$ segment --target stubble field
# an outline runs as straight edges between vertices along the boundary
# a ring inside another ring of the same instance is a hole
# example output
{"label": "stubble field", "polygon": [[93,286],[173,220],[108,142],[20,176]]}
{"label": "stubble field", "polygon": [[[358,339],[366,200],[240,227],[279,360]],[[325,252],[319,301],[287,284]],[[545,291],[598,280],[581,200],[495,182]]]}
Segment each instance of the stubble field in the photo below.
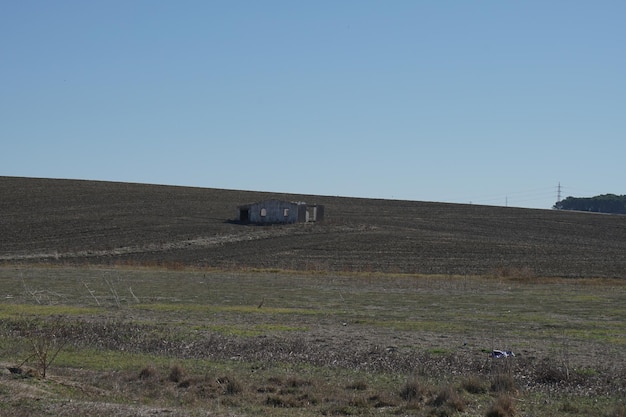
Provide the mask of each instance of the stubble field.
{"label": "stubble field", "polygon": [[[622,416],[626,411],[623,401],[626,392],[625,217],[520,209],[304,196],[279,196],[260,193],[72,181],[1,178],[2,238],[0,245],[0,349],[3,372],[0,378],[1,415],[419,415],[522,416],[579,415]],[[326,204],[327,219],[321,224],[260,227],[233,224],[237,205],[270,197]],[[488,357],[492,349],[512,350],[516,356],[498,360]],[[36,348],[48,354],[49,366],[43,366]]]}
{"label": "stubble field", "polygon": [[[626,278],[626,217],[570,212],[453,204],[315,196],[103,182],[0,177],[0,226],[0,263],[33,262],[64,264],[129,264],[134,265],[177,264],[200,267],[239,267],[368,272],[479,275],[514,269],[540,276]],[[321,223],[261,227],[236,224],[237,206],[270,198],[326,205],[325,221]]]}

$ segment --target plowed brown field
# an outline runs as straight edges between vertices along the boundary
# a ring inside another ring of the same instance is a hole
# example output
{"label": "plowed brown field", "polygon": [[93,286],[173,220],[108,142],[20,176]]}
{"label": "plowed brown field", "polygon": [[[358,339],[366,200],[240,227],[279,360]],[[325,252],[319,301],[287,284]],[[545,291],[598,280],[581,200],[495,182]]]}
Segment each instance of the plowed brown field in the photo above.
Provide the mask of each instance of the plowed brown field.
{"label": "plowed brown field", "polygon": [[[535,276],[588,277],[626,277],[626,216],[486,206],[317,196],[108,182],[0,177],[0,263],[21,262],[115,264],[177,264],[205,267],[239,267],[449,274],[468,274],[521,273]],[[315,224],[257,226],[236,224],[237,206],[269,198],[303,201],[325,205],[325,221]]]}

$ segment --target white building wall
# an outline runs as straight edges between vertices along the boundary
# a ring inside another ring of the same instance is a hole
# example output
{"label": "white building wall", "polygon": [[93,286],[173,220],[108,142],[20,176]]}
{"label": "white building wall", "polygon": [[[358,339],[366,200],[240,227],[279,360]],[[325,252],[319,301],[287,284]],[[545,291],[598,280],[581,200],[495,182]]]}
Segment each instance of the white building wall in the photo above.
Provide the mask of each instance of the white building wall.
{"label": "white building wall", "polygon": [[249,205],[249,221],[253,223],[295,223],[298,219],[298,204],[296,203],[286,202],[278,200],[269,200]]}

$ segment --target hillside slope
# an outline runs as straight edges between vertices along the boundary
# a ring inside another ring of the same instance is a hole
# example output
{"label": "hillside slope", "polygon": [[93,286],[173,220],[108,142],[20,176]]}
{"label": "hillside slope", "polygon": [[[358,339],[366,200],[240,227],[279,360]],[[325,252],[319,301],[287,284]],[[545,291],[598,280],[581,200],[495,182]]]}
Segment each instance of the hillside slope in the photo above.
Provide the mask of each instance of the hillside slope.
{"label": "hillside slope", "polygon": [[[89,181],[0,177],[0,262],[93,263],[177,263],[201,266],[230,267],[251,267],[456,274],[481,274],[515,270],[540,276],[626,277],[626,217],[559,211],[405,201],[276,194],[259,192]],[[234,222],[237,206],[269,198],[297,200],[326,205],[325,221],[321,223],[272,226],[239,225]]]}

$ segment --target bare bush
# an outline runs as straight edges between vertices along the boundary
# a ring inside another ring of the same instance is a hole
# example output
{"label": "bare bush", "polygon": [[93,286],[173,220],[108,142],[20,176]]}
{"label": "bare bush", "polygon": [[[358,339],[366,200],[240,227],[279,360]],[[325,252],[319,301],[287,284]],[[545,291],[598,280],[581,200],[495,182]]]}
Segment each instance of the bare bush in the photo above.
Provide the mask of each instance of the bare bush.
{"label": "bare bush", "polygon": [[626,403],[622,402],[615,406],[615,408],[610,417],[626,417]]}
{"label": "bare bush", "polygon": [[508,374],[497,374],[492,377],[491,386],[491,390],[495,392],[511,392],[515,391],[516,387],[515,381],[512,375]]}
{"label": "bare bush", "polygon": [[300,387],[313,385],[311,381],[307,379],[303,379],[295,376],[292,376],[287,379],[286,384],[289,387],[295,388]]}
{"label": "bare bush", "polygon": [[538,369],[536,376],[536,381],[540,383],[559,383],[565,381],[569,379],[569,371],[564,361],[561,365],[554,360],[547,358],[542,361],[542,362]]}
{"label": "bare bush", "polygon": [[358,380],[346,386],[346,389],[351,390],[362,391],[367,389],[367,383],[362,380]]}
{"label": "bare bush", "polygon": [[487,389],[483,380],[479,377],[474,375],[469,377],[462,381],[461,386],[462,389],[471,394],[481,394],[486,393]]}
{"label": "bare bush", "polygon": [[400,397],[408,402],[418,401],[422,398],[426,391],[426,388],[420,383],[415,375],[411,375],[407,380],[403,386],[400,392]]}
{"label": "bare bush", "polygon": [[513,417],[516,413],[513,400],[511,396],[505,395],[501,395],[496,401],[495,403],[491,405],[486,414],[486,417]]}
{"label": "bare bush", "polygon": [[175,383],[181,383],[183,380],[186,374],[183,368],[179,365],[173,365],[170,369],[168,380]]}
{"label": "bare bush", "polygon": [[273,395],[268,395],[265,401],[265,405],[273,407],[282,408],[295,408],[300,407],[303,405],[302,401],[292,396],[287,396],[272,394]]}
{"label": "bare bush", "polygon": [[217,378],[217,383],[224,389],[224,394],[229,395],[235,395],[240,393],[244,391],[243,385],[234,377],[230,376],[221,377]]}
{"label": "bare bush", "polygon": [[62,317],[58,317],[50,323],[44,323],[27,330],[25,336],[29,341],[31,348],[31,353],[22,363],[22,365],[32,360],[42,378],[46,378],[47,372],[49,368],[63,348],[68,342],[67,332],[64,326]]}
{"label": "bare bush", "polygon": [[431,400],[430,405],[437,407],[446,407],[451,409],[455,411],[464,411],[466,407],[466,402],[451,386],[447,386],[440,389],[436,396]]}
{"label": "bare bush", "polygon": [[137,377],[141,380],[148,380],[157,379],[159,378],[159,374],[157,369],[152,365],[148,365],[143,368],[142,369]]}
{"label": "bare bush", "polygon": [[514,280],[523,281],[533,282],[537,279],[537,275],[533,269],[527,266],[520,267],[508,266],[502,266],[504,267],[499,267],[493,270],[493,275],[498,278],[509,278]]}
{"label": "bare bush", "polygon": [[495,359],[491,361],[491,390],[500,393],[512,392],[516,390],[516,383],[513,374],[513,358],[503,358],[499,359]]}

